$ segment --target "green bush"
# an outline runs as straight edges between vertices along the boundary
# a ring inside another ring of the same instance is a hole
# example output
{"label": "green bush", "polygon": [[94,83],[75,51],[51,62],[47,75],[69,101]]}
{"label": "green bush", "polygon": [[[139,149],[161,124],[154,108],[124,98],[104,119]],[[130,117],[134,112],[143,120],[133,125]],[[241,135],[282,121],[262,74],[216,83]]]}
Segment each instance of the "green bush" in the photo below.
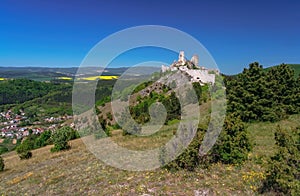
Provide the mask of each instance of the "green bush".
{"label": "green bush", "polygon": [[51,131],[46,131],[42,133],[39,137],[35,139],[34,148],[38,148],[43,147],[52,143],[51,140],[51,133],[52,135]]}
{"label": "green bush", "polygon": [[240,119],[230,115],[226,117],[224,122],[223,129],[211,151],[212,161],[215,162],[221,162],[227,164],[240,164],[248,158],[248,154],[252,149],[252,143],[250,140],[244,124]]}
{"label": "green bush", "polygon": [[162,98],[162,103],[165,107],[167,111],[167,115],[166,122],[165,121],[166,125],[168,121],[175,119],[180,119],[181,117],[181,107],[179,99],[176,96],[175,92],[171,92],[170,96],[166,97],[167,98]]}
{"label": "green bush", "polygon": [[121,129],[120,125],[117,123],[116,123],[111,126],[113,130],[120,129]]}
{"label": "green bush", "polygon": [[9,149],[8,148],[4,146],[0,146],[0,155],[4,153],[9,151]]}
{"label": "green bush", "polygon": [[32,151],[34,148],[34,137],[29,136],[29,137],[24,140],[16,149],[17,152],[21,160],[22,159],[28,159],[32,157],[31,149]]}
{"label": "green bush", "polygon": [[31,151],[26,149],[27,148],[21,145],[17,148],[17,152],[21,160],[24,159],[28,159],[32,157],[32,153]]}
{"label": "green bush", "polygon": [[26,151],[24,152],[19,154],[19,156],[21,160],[24,159],[30,159],[32,156],[32,152],[30,151]]}
{"label": "green bush", "polygon": [[165,148],[162,148],[160,154],[160,163],[165,166],[163,167],[169,170],[174,171],[182,169],[186,169],[190,171],[192,171],[198,166],[200,162],[199,155],[199,150],[203,136],[205,132],[203,129],[200,128],[199,127],[195,136],[189,145],[188,148],[185,149],[183,153],[179,155],[176,159],[166,164],[168,157],[166,153],[167,153]]}
{"label": "green bush", "polygon": [[76,133],[72,128],[68,127],[63,127],[57,130],[52,134],[51,138],[53,142],[54,146],[55,147],[51,148],[51,152],[55,152],[63,150],[67,150],[70,149],[69,140],[74,139],[77,137]]}
{"label": "green bush", "polygon": [[0,156],[0,171],[3,171],[5,166],[3,158]]}
{"label": "green bush", "polygon": [[291,132],[286,131],[280,127],[278,127],[275,133],[275,138],[277,149],[275,154],[271,158],[268,162],[266,178],[261,189],[261,192],[273,191],[274,192],[281,193],[287,195],[298,195],[300,188],[300,149],[300,128],[296,129]]}
{"label": "green bush", "polygon": [[192,83],[192,84],[198,99],[198,103],[201,104],[202,99],[201,101],[202,95],[202,88],[199,82],[196,82]]}
{"label": "green bush", "polygon": [[223,129],[211,151],[204,155],[199,156],[199,152],[202,141],[207,128],[203,126],[198,128],[196,135],[193,139],[189,146],[185,149],[183,153],[174,160],[172,161],[165,165],[168,161],[167,150],[164,148],[161,149],[160,156],[160,161],[162,165],[166,168],[170,170],[177,170],[181,169],[194,170],[196,166],[207,168],[211,163],[220,162],[227,164],[240,164],[248,158],[248,154],[252,149],[252,144],[249,138],[244,125],[240,119],[235,119],[230,114],[225,120],[224,124]]}

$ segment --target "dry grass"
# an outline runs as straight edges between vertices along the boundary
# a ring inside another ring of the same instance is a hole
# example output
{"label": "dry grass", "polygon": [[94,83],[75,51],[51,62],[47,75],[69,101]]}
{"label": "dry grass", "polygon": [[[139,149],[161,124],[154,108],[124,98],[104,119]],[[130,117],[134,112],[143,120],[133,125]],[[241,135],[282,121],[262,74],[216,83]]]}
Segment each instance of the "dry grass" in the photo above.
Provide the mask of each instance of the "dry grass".
{"label": "dry grass", "polygon": [[140,137],[133,135],[129,135],[125,137],[122,134],[122,130],[117,130],[112,132],[113,138],[112,136],[112,140],[120,146],[133,150],[145,150],[152,149],[160,147],[172,138],[177,129],[178,123],[175,124],[171,126],[164,126],[161,131],[158,132],[150,136],[144,136]]}
{"label": "dry grass", "polygon": [[[231,187],[228,183],[228,174],[237,169],[233,167],[229,171],[221,165],[216,165],[211,168],[212,172],[199,169],[194,172],[181,171],[174,173],[169,172],[163,169],[158,169],[154,171],[144,172],[131,172],[117,169],[105,165],[95,158],[90,152],[86,150],[85,146],[80,139],[72,141],[72,149],[68,151],[56,153],[49,153],[50,146],[33,151],[33,159],[22,161],[13,153],[7,154],[4,157],[6,165],[5,171],[0,174],[1,180],[0,192],[4,194],[15,195],[25,194],[40,195],[74,195],[88,194],[95,195],[139,195],[146,193],[153,195],[193,195],[195,191],[199,191],[209,189],[211,193],[220,193],[229,195],[233,193],[240,193],[245,192],[238,189],[242,185]],[[235,174],[231,178],[236,181],[239,176]]]}

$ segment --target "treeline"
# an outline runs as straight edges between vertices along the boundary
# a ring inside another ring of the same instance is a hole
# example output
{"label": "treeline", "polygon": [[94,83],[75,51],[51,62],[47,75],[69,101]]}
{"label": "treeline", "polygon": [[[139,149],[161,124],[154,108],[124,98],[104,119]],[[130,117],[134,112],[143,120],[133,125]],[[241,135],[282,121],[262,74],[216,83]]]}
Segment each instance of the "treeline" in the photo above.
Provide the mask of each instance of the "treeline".
{"label": "treeline", "polygon": [[53,84],[54,83],[39,82],[31,80],[25,79],[12,79],[0,82],[0,105],[11,104],[17,104],[22,103],[35,98],[44,96],[50,92],[60,89],[61,85]]}
{"label": "treeline", "polygon": [[267,70],[264,70],[262,66],[257,63],[250,64],[248,69],[244,69],[242,73],[236,76],[226,77],[225,79],[225,83],[227,91],[227,95],[228,103],[227,112],[232,114],[237,117],[240,117],[244,122],[257,121],[269,121],[273,122],[284,118],[291,114],[300,113],[300,77],[296,78],[295,75],[294,70],[285,64],[280,65]]}
{"label": "treeline", "polygon": [[[25,102],[36,98],[40,98],[44,96],[54,94],[52,100],[58,102],[67,102],[71,103],[72,99],[72,87],[71,83],[61,82],[57,81],[47,82],[41,82],[25,79],[8,79],[10,80],[0,81],[0,105],[13,104],[20,104]],[[114,84],[116,80],[103,81],[105,80],[99,80],[96,90],[95,95],[96,102],[110,95]]]}
{"label": "treeline", "polygon": [[32,155],[31,151],[45,146],[48,145],[54,144],[54,148],[51,148],[51,152],[55,152],[63,150],[67,150],[70,148],[69,141],[80,137],[77,131],[69,127],[63,127],[53,132],[49,131],[46,131],[38,135],[30,133],[30,134],[21,144],[17,146],[16,150],[21,160],[22,159],[28,159],[32,157]]}
{"label": "treeline", "polygon": [[[72,83],[64,82],[50,81],[52,82],[41,82],[25,79],[11,79],[9,80],[0,82],[0,111],[5,111],[9,109],[12,109],[14,113],[18,114],[22,109],[26,114],[26,115],[30,120],[30,122],[39,121],[45,117],[52,116],[73,115],[72,106],[72,89],[73,91]],[[110,93],[111,95],[113,84],[116,82],[113,80],[105,81],[99,79],[95,94],[95,101],[97,105],[100,105],[109,101],[110,101]],[[86,96],[85,90],[90,88],[86,88],[85,89],[83,85],[81,96]]]}

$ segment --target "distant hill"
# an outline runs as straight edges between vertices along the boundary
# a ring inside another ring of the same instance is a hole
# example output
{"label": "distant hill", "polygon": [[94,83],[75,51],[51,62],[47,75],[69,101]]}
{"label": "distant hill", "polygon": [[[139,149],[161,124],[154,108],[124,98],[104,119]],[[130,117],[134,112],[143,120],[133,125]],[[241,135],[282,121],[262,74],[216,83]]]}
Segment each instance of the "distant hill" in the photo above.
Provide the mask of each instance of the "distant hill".
{"label": "distant hill", "polygon": [[[76,76],[78,69],[77,67],[65,68],[60,68],[38,67],[0,67],[0,78],[22,78],[34,80],[39,81],[50,81],[60,77],[66,77],[73,78]],[[127,76],[132,76],[149,75],[159,70],[159,67],[134,67],[129,69],[129,67],[109,68],[105,68],[105,70],[101,67],[84,67],[86,68],[81,68],[80,72],[83,73],[80,77],[99,76],[99,72],[103,73],[100,75],[108,75],[121,76],[125,71]]]}
{"label": "distant hill", "polygon": [[[65,68],[60,68],[38,67],[0,67],[0,78],[24,78],[39,81],[49,81],[59,77],[69,77],[74,78],[76,74],[78,69],[77,67]],[[159,71],[157,67],[140,67],[132,68],[128,71],[129,67],[111,68],[107,68],[103,71],[103,68],[99,67],[87,67],[82,70],[86,74],[82,77],[91,76],[98,76],[100,71],[102,71],[102,75],[114,75],[119,76],[123,74],[123,73],[127,71],[127,76],[134,76],[148,74]],[[300,64],[288,64],[291,68],[295,70],[295,75],[296,77],[300,75]],[[270,66],[272,67],[265,68],[265,70],[268,70],[275,66]],[[274,65],[277,66],[279,65]]]}
{"label": "distant hill", "polygon": [[[58,68],[38,67],[0,67],[0,78],[24,78],[39,81],[49,81],[54,79],[58,77],[70,77],[74,78],[77,72],[78,68],[74,67],[68,68]],[[95,76],[99,75],[99,71],[103,71],[103,68],[95,67],[85,67],[84,70],[85,76]],[[119,75],[128,69],[126,68],[109,68],[104,71],[102,75]]]}

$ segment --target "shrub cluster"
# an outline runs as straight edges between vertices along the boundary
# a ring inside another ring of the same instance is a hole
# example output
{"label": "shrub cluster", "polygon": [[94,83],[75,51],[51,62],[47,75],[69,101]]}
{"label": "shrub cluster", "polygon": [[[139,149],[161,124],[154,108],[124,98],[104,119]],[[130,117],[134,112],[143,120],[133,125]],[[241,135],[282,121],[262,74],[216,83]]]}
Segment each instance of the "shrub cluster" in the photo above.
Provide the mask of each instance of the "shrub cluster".
{"label": "shrub cluster", "polygon": [[[249,152],[251,152],[252,148],[252,142],[249,138],[248,134],[245,128],[244,123],[230,115],[231,116],[226,117],[223,129],[215,144],[208,154],[199,156],[199,152],[206,129],[201,127],[197,129],[197,133],[188,147],[183,153],[174,160],[164,166],[168,169],[177,170],[181,168],[189,170],[192,170],[198,166],[203,167],[208,167],[210,163],[221,162],[227,164],[242,164],[248,157]],[[160,160],[163,165],[166,162],[165,157],[165,152],[162,148]]]}
{"label": "shrub cluster", "polygon": [[149,108],[153,103],[157,102],[161,102],[164,106],[166,108],[167,114],[167,118],[165,123],[167,124],[168,121],[175,119],[180,119],[181,113],[181,108],[180,103],[177,97],[176,96],[175,92],[170,92],[172,93],[168,96],[164,96],[166,95],[155,93],[157,92],[151,91],[153,92],[150,92],[149,96],[145,96],[144,98],[139,98],[137,104],[129,108],[133,119],[139,124],[143,124],[149,122],[150,118],[149,112]]}
{"label": "shrub cluster", "polygon": [[239,118],[234,118],[231,114],[225,119],[223,129],[218,138],[210,153],[213,162],[221,162],[227,164],[240,164],[246,160],[247,160],[249,151],[252,151],[252,141],[250,141],[249,136],[246,130],[245,125]]}
{"label": "shrub cluster", "polygon": [[64,127],[52,133],[51,131],[46,131],[40,134],[41,135],[36,135],[30,134],[21,144],[16,147],[16,150],[21,160],[22,159],[28,159],[32,157],[32,153],[31,150],[43,147],[47,145],[54,144],[54,148],[50,150],[53,151],[57,151],[65,149],[68,149],[67,145],[69,140],[75,139],[80,137],[77,131],[76,131],[69,127]]}
{"label": "shrub cluster", "polygon": [[261,189],[262,192],[271,191],[279,193],[282,193],[286,195],[298,195],[300,188],[300,127],[290,132],[278,126],[275,134],[276,148],[277,146],[276,152],[271,158],[268,162],[267,169],[267,173],[266,178]]}
{"label": "shrub cluster", "polygon": [[30,151],[34,149],[34,142],[36,137],[32,135],[31,135],[23,141],[16,149],[17,152],[21,160],[22,159],[28,159],[32,157],[32,152]]}
{"label": "shrub cluster", "polygon": [[51,138],[53,142],[54,146],[55,147],[51,148],[51,152],[55,152],[63,150],[67,150],[70,149],[69,141],[73,139],[75,139],[79,137],[78,132],[69,127],[63,127],[59,129],[52,133]]}
{"label": "shrub cluster", "polygon": [[169,170],[174,171],[182,169],[186,169],[190,171],[192,171],[198,166],[200,162],[199,151],[202,139],[205,132],[203,129],[200,128],[199,127],[195,136],[189,145],[188,148],[185,149],[183,153],[178,156],[175,160],[169,162],[168,160],[169,158],[165,148],[164,147],[161,149],[160,156],[160,163],[165,166],[163,167]]}

